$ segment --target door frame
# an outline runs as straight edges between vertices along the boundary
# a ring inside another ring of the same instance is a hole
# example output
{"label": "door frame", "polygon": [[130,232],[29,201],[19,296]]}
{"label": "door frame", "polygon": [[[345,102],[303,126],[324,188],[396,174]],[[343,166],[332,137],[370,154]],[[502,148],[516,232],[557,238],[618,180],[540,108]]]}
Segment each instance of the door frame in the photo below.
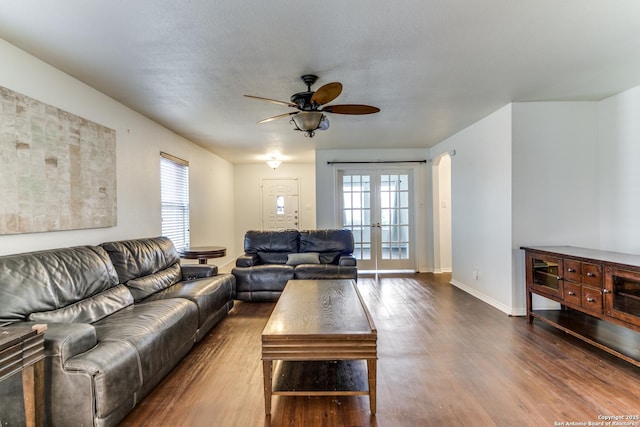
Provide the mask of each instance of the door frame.
{"label": "door frame", "polygon": [[380,270],[374,262],[373,270],[363,270],[380,272],[389,271],[394,271],[413,272],[418,271],[419,258],[417,241],[418,235],[418,187],[417,183],[418,171],[418,166],[406,164],[386,165],[382,162],[369,165],[352,165],[352,168],[347,165],[334,167],[334,194],[335,202],[334,223],[339,227],[343,226],[342,216],[343,212],[343,184],[341,178],[346,172],[356,174],[360,173],[365,174],[369,173],[377,176],[386,173],[408,173],[410,182],[409,185],[409,200],[410,208],[409,212],[410,220],[410,250],[412,254],[410,260],[411,267],[402,269],[384,270]]}

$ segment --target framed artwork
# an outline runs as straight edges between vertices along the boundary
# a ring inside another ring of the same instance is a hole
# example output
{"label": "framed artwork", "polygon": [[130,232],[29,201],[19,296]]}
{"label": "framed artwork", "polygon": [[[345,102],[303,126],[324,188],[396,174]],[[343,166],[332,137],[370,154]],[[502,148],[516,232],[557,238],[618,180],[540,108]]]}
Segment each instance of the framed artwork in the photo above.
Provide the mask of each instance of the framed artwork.
{"label": "framed artwork", "polygon": [[115,226],[117,222],[116,169],[116,134],[114,130],[0,86],[0,235],[107,227]]}

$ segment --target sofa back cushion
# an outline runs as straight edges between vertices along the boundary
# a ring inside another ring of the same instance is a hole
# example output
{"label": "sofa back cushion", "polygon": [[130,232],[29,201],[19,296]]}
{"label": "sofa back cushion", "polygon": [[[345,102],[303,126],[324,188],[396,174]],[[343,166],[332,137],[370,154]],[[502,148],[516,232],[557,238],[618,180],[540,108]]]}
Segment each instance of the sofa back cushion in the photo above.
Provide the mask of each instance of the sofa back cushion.
{"label": "sofa back cushion", "polygon": [[126,284],[134,298],[136,303],[156,292],[163,290],[180,281],[182,277],[180,264],[176,263],[161,271],[134,279],[128,281]]}
{"label": "sofa back cushion", "polygon": [[179,256],[171,240],[165,237],[156,237],[103,243],[101,245],[107,252],[117,272],[121,283],[126,284],[130,289],[136,302],[156,292],[166,288],[180,281],[182,277]]}
{"label": "sofa back cushion", "polygon": [[118,285],[101,293],[79,301],[73,304],[54,310],[43,312],[32,313],[28,318],[29,321],[45,323],[93,323],[121,309],[133,304],[134,301],[131,293],[125,285]]}
{"label": "sofa back cushion", "polygon": [[353,236],[350,230],[333,229],[329,230],[307,230],[299,232],[300,238],[300,243],[299,252],[318,252],[321,264],[332,264],[337,263],[338,258],[342,255],[349,255],[353,253],[354,247],[354,241]]}
{"label": "sofa back cushion", "polygon": [[246,254],[258,254],[264,263],[270,263],[283,264],[287,262],[287,254],[298,252],[299,244],[299,234],[297,230],[271,231],[261,231],[251,230],[246,232],[244,242],[244,249]]}
{"label": "sofa back cushion", "polygon": [[108,255],[101,247],[83,246],[34,252],[0,257],[0,321],[13,321],[26,320],[31,313],[56,310],[101,293],[118,284],[118,277]]}

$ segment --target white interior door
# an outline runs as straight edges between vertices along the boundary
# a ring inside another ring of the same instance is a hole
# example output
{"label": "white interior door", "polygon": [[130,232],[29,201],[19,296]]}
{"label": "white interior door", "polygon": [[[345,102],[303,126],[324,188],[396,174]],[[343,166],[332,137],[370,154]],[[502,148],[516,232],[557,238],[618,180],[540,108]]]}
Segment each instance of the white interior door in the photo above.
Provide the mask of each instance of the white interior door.
{"label": "white interior door", "polygon": [[297,178],[269,179],[263,179],[261,184],[262,202],[262,224],[263,230],[273,230],[298,229],[299,225],[299,183]]}
{"label": "white interior door", "polygon": [[415,257],[413,247],[413,214],[412,169],[402,170],[345,170],[339,172],[340,182],[339,197],[341,201],[341,215],[342,227],[352,230],[355,243],[355,255],[358,260],[359,270],[400,270],[415,269]]}

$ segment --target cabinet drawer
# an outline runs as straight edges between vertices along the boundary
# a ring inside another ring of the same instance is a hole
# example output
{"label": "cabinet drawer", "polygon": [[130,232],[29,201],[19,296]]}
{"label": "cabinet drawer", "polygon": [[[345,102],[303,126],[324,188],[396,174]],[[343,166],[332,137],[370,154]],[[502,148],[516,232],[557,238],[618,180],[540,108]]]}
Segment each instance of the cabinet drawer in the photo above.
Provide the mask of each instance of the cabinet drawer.
{"label": "cabinet drawer", "polygon": [[581,286],[576,284],[569,283],[565,283],[564,288],[564,301],[567,303],[574,304],[578,306],[582,305],[581,304]]}
{"label": "cabinet drawer", "polygon": [[602,269],[600,265],[596,264],[586,263],[582,263],[582,282],[587,285],[599,288],[602,288],[602,282],[603,284],[602,275]]}
{"label": "cabinet drawer", "polygon": [[568,259],[564,259],[564,279],[575,282],[581,282],[581,264],[579,261]]}
{"label": "cabinet drawer", "polygon": [[603,310],[603,304],[602,291],[599,289],[591,288],[583,285],[581,294],[582,296],[582,307],[591,311],[601,313]]}

